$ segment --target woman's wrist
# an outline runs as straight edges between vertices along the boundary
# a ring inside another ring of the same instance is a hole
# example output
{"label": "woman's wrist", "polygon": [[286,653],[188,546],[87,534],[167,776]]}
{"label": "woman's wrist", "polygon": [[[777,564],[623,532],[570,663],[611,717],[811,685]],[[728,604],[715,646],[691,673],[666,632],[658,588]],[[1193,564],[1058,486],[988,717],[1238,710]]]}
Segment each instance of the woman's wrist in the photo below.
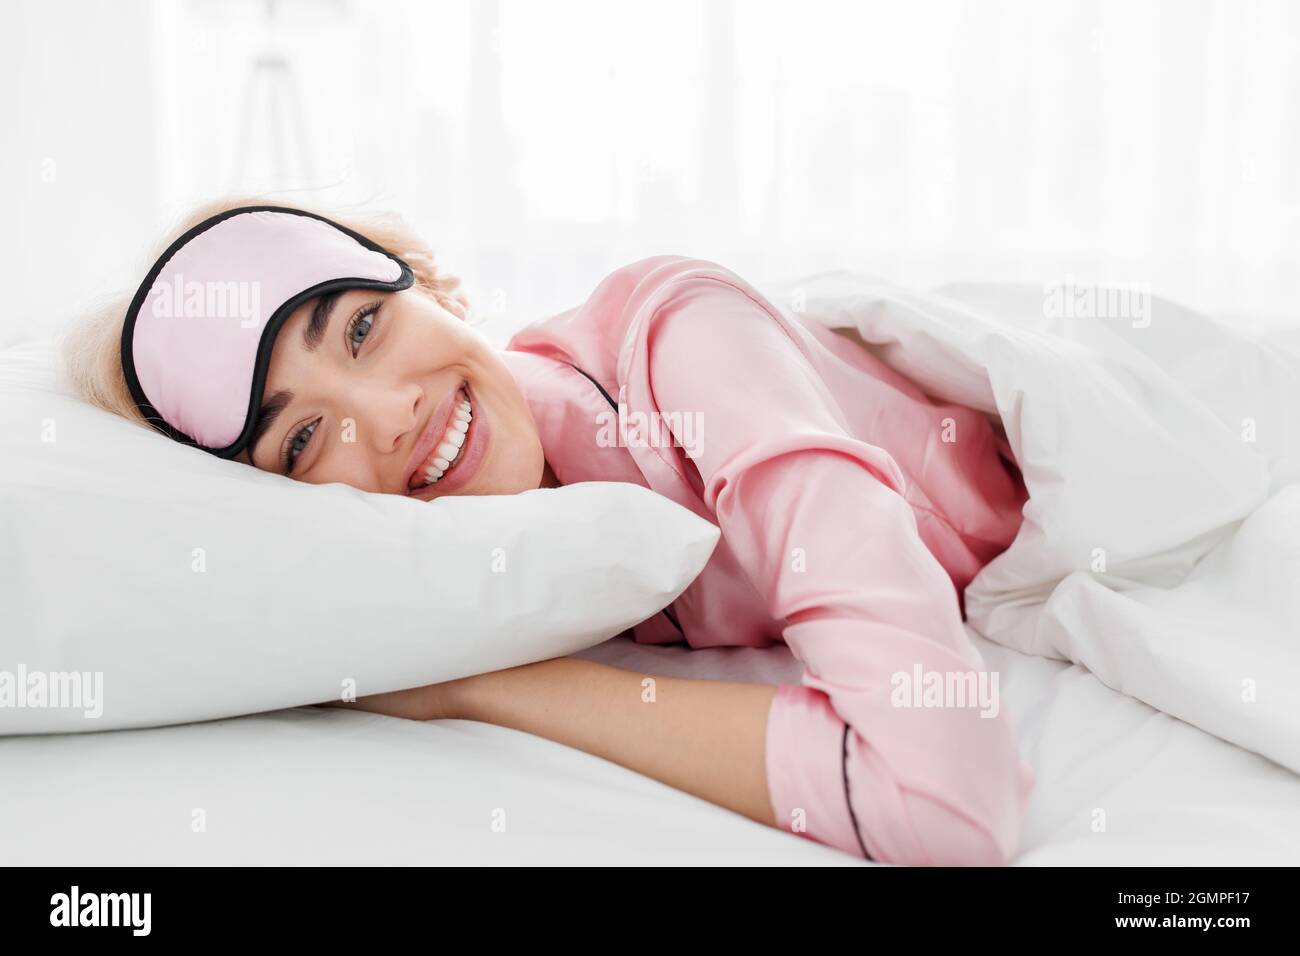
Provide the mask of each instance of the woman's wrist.
{"label": "woman's wrist", "polygon": [[467,684],[476,677],[467,677],[438,684],[430,688],[431,694],[429,705],[430,715],[429,719],[458,719],[475,720],[479,718],[472,716],[466,697],[468,699]]}
{"label": "woman's wrist", "polygon": [[526,687],[548,676],[557,680],[561,671],[569,670],[586,662],[565,658],[558,658],[470,676],[437,685],[438,693],[433,706],[445,718],[471,720],[490,723],[502,722],[504,711],[493,702],[515,700]]}

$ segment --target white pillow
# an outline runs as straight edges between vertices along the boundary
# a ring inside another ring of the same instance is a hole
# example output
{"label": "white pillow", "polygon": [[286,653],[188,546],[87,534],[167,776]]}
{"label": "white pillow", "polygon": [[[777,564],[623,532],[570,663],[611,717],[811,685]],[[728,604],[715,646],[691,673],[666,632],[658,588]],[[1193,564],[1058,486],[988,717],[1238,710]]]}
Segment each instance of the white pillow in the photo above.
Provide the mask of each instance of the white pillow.
{"label": "white pillow", "polygon": [[308,485],[191,449],[81,402],[70,393],[54,341],[46,339],[0,352],[0,733],[73,732],[189,722],[339,699],[352,681],[358,696],[417,686],[563,655],[597,644],[653,615],[677,597],[703,568],[719,536],[716,526],[643,487],[625,483],[593,482],[508,496],[458,497],[432,502],[362,492],[342,484]]}

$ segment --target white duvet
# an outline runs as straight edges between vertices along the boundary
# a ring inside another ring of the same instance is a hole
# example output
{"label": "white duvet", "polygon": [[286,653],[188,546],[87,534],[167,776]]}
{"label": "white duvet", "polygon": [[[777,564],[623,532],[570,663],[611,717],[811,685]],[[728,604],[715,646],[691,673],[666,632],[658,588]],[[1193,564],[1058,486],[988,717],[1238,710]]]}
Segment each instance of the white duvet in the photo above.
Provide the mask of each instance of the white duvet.
{"label": "white duvet", "polygon": [[905,291],[860,274],[839,272],[762,287],[774,304],[861,339],[872,351],[937,397],[975,407],[1001,418],[1030,492],[1023,528],[1011,547],[982,571],[966,592],[969,623],[986,638],[1020,651],[1080,663],[1114,689],[1300,772],[1300,536],[1300,362],[1213,319],[1156,298],[1115,318],[1071,317],[1087,310],[1053,303],[1044,288],[956,285],[929,294]]}

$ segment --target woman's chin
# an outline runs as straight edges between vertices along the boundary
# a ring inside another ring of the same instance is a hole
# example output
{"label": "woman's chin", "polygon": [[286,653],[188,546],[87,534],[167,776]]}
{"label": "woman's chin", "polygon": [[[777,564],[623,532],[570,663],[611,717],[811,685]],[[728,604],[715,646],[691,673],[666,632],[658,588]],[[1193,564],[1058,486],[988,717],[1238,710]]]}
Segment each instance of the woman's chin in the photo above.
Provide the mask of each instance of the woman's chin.
{"label": "woman's chin", "polygon": [[[475,492],[479,494],[516,494],[537,489],[541,486],[544,474],[545,462],[539,441],[535,447],[524,453],[513,455],[505,462],[500,463],[503,467],[493,467],[491,473],[493,490]],[[493,466],[499,465],[497,462],[491,462]]]}

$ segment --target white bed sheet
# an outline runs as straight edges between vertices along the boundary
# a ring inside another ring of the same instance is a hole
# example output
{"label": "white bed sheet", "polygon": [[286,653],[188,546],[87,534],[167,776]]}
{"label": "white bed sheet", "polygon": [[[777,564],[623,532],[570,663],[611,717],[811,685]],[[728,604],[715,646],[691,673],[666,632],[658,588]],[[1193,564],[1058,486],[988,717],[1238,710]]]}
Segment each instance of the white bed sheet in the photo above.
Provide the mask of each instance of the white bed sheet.
{"label": "white bed sheet", "polygon": [[[596,757],[515,731],[467,721],[415,722],[356,712],[307,707],[241,718],[157,729],[0,739],[0,863],[55,865],[240,864],[856,864],[848,855],[766,827]],[[1017,718],[1022,748],[1038,776],[1024,832],[1020,865],[1300,864],[1300,776],[1109,688],[1078,665],[1028,656],[972,636],[991,667],[1000,669],[1003,700]],[[646,673],[774,682],[798,680],[802,668],[785,647],[689,650],[683,646],[641,646],[622,636],[578,655]],[[197,810],[204,812],[205,831],[194,830]],[[1104,831],[1093,829],[1103,811]]]}

